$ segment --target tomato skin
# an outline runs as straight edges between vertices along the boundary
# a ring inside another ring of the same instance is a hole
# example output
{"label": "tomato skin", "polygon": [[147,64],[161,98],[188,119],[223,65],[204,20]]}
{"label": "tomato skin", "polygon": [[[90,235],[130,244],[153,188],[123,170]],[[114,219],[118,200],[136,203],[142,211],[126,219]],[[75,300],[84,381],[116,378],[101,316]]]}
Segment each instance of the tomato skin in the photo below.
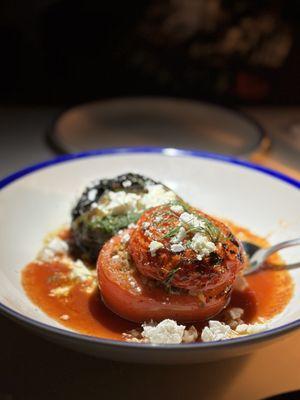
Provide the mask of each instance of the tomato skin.
{"label": "tomato skin", "polygon": [[[105,244],[100,252],[97,264],[98,280],[102,298],[107,307],[116,314],[125,319],[132,321],[141,323],[152,319],[158,321],[168,318],[173,319],[179,322],[191,322],[202,321],[212,317],[220,312],[228,303],[230,296],[230,291],[224,293],[220,296],[208,299],[205,304],[200,301],[198,297],[187,294],[174,294],[167,292],[164,288],[156,286],[149,286],[133,265],[127,268],[112,259],[113,255],[117,253],[122,247],[122,235],[116,235]],[[133,232],[129,230],[125,232]]]}

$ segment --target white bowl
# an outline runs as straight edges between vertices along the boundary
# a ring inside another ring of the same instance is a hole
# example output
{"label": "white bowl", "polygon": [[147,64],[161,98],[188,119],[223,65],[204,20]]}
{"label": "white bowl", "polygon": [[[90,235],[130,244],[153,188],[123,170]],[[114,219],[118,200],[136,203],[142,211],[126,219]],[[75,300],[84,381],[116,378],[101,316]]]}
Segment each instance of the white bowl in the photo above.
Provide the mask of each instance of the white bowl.
{"label": "white bowl", "polygon": [[[104,177],[110,177],[127,172],[137,172],[161,181],[173,189],[190,203],[212,214],[229,219],[259,235],[267,236],[272,243],[300,236],[300,183],[279,173],[236,159],[193,151],[172,149],[148,148],[133,148],[129,149],[108,149],[82,154],[66,156],[30,167],[0,181],[0,252],[1,256],[0,273],[0,309],[4,314],[41,335],[76,350],[102,357],[118,360],[148,363],[194,363],[239,355],[249,352],[297,329],[300,325],[300,269],[291,272],[295,285],[295,293],[285,310],[271,321],[271,330],[250,336],[218,342],[177,345],[154,345],[127,343],[91,337],[71,331],[50,318],[29,301],[22,288],[20,280],[20,270],[35,257],[42,244],[44,236],[69,220],[70,210],[76,197],[91,180]],[[299,249],[295,248],[285,255],[287,262],[296,262]]]}

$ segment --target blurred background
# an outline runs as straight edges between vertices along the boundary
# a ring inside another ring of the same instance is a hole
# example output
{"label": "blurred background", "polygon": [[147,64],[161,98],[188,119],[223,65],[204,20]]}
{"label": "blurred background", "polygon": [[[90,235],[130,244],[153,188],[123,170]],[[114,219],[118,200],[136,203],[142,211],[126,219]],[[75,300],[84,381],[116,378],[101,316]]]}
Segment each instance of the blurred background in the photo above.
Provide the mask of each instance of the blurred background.
{"label": "blurred background", "polygon": [[[1,176],[30,162],[38,161],[60,152],[68,152],[120,145],[155,145],[188,147],[242,156],[298,176],[300,143],[300,31],[298,2],[294,0],[136,0],[129,2],[120,1],[38,0],[0,0],[0,120]],[[89,105],[75,108],[68,113],[62,111],[84,103]],[[214,103],[228,108],[213,107]]]}
{"label": "blurred background", "polygon": [[113,1],[45,0],[31,0],[23,1],[1,0],[0,27],[1,68],[0,93],[2,102],[34,104],[71,104],[115,96],[148,95],[180,96],[226,102],[277,104],[292,104],[300,102],[300,83],[299,66],[300,34],[298,2],[290,0],[261,1],[257,0],[136,0],[129,2]]}

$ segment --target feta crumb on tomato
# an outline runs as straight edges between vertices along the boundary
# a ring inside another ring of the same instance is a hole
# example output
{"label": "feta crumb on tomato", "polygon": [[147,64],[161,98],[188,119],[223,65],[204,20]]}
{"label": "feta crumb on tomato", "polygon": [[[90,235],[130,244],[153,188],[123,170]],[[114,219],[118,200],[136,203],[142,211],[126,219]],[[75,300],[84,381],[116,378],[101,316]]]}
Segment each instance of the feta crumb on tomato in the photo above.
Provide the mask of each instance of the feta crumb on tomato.
{"label": "feta crumb on tomato", "polygon": [[186,236],[186,231],[184,227],[180,227],[178,232],[176,236],[175,236],[171,239],[171,243],[178,243],[182,241]]}
{"label": "feta crumb on tomato", "polygon": [[172,205],[170,208],[170,210],[177,214],[180,214],[184,212],[184,210],[182,206],[180,205]]}
{"label": "feta crumb on tomato", "polygon": [[180,215],[179,220],[184,223],[192,227],[197,228],[201,227],[205,227],[205,222],[196,217],[195,215],[185,212]]}
{"label": "feta crumb on tomato", "polygon": [[130,236],[129,233],[127,233],[123,235],[121,239],[121,241],[124,245],[125,244],[130,240]]}
{"label": "feta crumb on tomato", "polygon": [[149,238],[153,237],[153,235],[149,230],[146,230],[144,234],[146,235],[144,236],[151,237]]}
{"label": "feta crumb on tomato", "polygon": [[185,249],[184,245],[180,243],[175,243],[177,244],[173,244],[170,246],[170,250],[174,253],[178,253],[184,251]]}
{"label": "feta crumb on tomato", "polygon": [[207,237],[199,233],[196,233],[193,237],[191,243],[191,247],[197,254],[197,259],[201,261],[204,257],[208,255],[212,252],[216,250],[216,247],[214,243],[210,241]]}
{"label": "feta crumb on tomato", "polygon": [[155,256],[157,251],[162,248],[164,248],[164,246],[161,242],[155,241],[151,241],[149,245],[149,250],[151,254],[152,258],[153,257]]}
{"label": "feta crumb on tomato", "polygon": [[185,326],[181,325],[178,325],[176,321],[168,319],[165,319],[156,325],[150,324],[142,324],[143,331],[142,332],[142,337],[146,339],[151,343],[156,344],[177,344],[181,343],[184,335]]}
{"label": "feta crumb on tomato", "polygon": [[145,230],[150,227],[151,223],[150,225],[150,222],[144,222],[142,225],[143,229]]}

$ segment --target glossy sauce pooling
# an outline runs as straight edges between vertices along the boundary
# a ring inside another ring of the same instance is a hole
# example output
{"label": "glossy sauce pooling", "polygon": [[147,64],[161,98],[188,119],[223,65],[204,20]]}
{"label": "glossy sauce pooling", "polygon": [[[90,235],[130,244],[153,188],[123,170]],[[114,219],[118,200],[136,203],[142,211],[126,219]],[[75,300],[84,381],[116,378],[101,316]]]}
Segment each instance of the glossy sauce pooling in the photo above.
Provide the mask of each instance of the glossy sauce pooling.
{"label": "glossy sauce pooling", "polygon": [[[91,293],[85,292],[85,283],[76,282],[67,295],[58,297],[49,295],[52,290],[62,284],[67,285],[65,278],[60,282],[60,276],[64,276],[67,271],[66,266],[57,262],[40,264],[34,262],[25,267],[22,273],[22,280],[23,286],[29,298],[47,314],[60,323],[76,331],[98,337],[122,340],[122,333],[137,327],[139,325],[127,321],[117,316],[107,309],[102,302],[98,288]],[[247,278],[248,288],[243,291],[234,290],[228,307],[241,307],[244,311],[243,320],[247,323],[255,322],[260,317],[269,318],[282,311],[289,301],[293,292],[293,285],[292,280],[288,272],[284,270],[263,270]],[[243,235],[250,241],[263,246],[267,245],[266,241],[253,235],[247,231],[230,224],[234,234]],[[224,313],[213,319],[224,319]],[[278,260],[273,258],[272,263]]]}

